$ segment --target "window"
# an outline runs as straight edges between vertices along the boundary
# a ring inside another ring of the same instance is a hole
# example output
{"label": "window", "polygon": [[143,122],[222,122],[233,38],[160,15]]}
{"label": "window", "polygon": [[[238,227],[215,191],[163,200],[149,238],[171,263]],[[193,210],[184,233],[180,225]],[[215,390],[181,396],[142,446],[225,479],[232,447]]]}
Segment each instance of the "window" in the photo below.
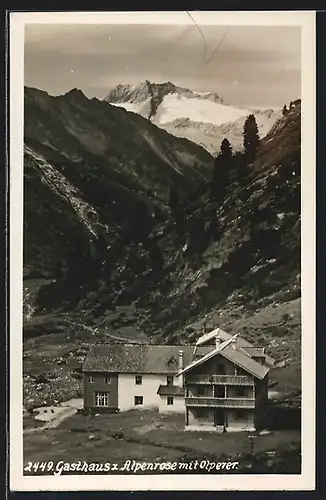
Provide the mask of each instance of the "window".
{"label": "window", "polygon": [[143,405],[143,396],[135,396],[134,401],[134,405]]}
{"label": "window", "polygon": [[105,382],[106,384],[110,384],[111,382],[111,376],[109,375],[105,377]]}
{"label": "window", "polygon": [[142,385],[142,376],[138,375],[136,376],[135,377],[135,384],[138,385]]}
{"label": "window", "polygon": [[173,396],[167,396],[167,405],[172,405],[174,404],[174,400]]}
{"label": "window", "polygon": [[239,397],[243,397],[246,396],[246,388],[244,387],[240,387],[242,386],[238,387],[237,392],[237,393]]}
{"label": "window", "polygon": [[167,385],[169,386],[173,385],[173,376],[169,375],[167,377]]}
{"label": "window", "polygon": [[91,376],[89,376],[88,379],[89,383],[94,383],[94,378]]}
{"label": "window", "polygon": [[95,393],[95,405],[98,407],[108,407],[109,405],[109,393],[105,392],[99,392]]}

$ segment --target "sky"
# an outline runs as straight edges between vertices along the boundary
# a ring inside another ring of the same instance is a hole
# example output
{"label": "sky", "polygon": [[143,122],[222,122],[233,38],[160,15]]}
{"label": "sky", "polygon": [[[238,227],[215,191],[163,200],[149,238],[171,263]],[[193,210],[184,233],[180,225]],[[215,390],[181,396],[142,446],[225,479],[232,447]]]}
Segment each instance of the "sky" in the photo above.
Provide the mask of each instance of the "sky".
{"label": "sky", "polygon": [[146,79],[156,83],[170,81],[176,85],[200,92],[216,92],[227,103],[240,106],[263,107],[277,107],[301,97],[301,67],[300,26],[199,26],[206,42],[195,24],[182,25],[116,24],[27,24],[25,28],[25,85],[42,89],[53,95],[60,95],[74,88],[80,89],[89,97],[104,98],[112,88],[119,84],[137,84]]}

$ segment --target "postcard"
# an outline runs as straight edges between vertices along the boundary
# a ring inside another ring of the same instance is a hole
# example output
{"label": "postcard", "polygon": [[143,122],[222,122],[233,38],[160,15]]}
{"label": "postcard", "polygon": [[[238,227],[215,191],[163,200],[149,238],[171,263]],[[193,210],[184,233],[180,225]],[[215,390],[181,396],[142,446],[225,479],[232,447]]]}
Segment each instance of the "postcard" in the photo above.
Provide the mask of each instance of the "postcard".
{"label": "postcard", "polygon": [[10,133],[10,489],[17,491],[136,490],[314,490],[315,484],[315,18],[315,12],[225,12],[219,11],[141,12],[15,12],[10,13]]}

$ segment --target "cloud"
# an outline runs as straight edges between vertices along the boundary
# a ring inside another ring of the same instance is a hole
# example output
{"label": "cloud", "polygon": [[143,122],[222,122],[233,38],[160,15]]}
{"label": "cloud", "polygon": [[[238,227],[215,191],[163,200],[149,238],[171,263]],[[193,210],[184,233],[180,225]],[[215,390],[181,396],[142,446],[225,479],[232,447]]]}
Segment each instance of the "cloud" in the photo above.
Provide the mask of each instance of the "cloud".
{"label": "cloud", "polygon": [[[292,92],[296,95],[300,84],[300,29],[296,27],[241,26],[229,27],[219,26],[200,26],[205,39],[205,43],[197,26],[193,25],[87,25],[31,24],[25,27],[25,84],[42,88],[54,94],[64,92],[74,87],[80,88],[90,95],[104,96],[107,89],[119,83],[135,84],[142,80],[163,81],[169,80],[175,83],[195,90],[225,92],[231,100],[242,102],[254,99],[258,87],[261,98],[269,105],[271,100],[283,102]],[[220,43],[219,50],[213,52]]]}

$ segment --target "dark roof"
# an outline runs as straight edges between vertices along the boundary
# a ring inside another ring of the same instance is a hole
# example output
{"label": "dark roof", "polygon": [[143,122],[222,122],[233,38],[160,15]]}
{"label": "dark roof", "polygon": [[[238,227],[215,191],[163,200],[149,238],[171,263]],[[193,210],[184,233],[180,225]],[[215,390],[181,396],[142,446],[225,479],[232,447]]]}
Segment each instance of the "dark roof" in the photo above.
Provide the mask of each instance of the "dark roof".
{"label": "dark roof", "polygon": [[185,395],[185,391],[183,387],[176,386],[170,385],[160,385],[158,390],[157,393],[158,394],[162,396],[183,396]]}
{"label": "dark roof", "polygon": [[[193,357],[194,346],[188,345],[160,345],[99,343],[92,345],[87,355],[83,367],[83,372],[100,372],[123,373],[140,373],[138,374],[153,373],[172,374],[177,372],[179,369],[178,361],[179,351],[183,350],[183,362],[184,366],[188,365],[192,361]],[[199,354],[204,355],[211,350],[211,346],[196,348]]]}

